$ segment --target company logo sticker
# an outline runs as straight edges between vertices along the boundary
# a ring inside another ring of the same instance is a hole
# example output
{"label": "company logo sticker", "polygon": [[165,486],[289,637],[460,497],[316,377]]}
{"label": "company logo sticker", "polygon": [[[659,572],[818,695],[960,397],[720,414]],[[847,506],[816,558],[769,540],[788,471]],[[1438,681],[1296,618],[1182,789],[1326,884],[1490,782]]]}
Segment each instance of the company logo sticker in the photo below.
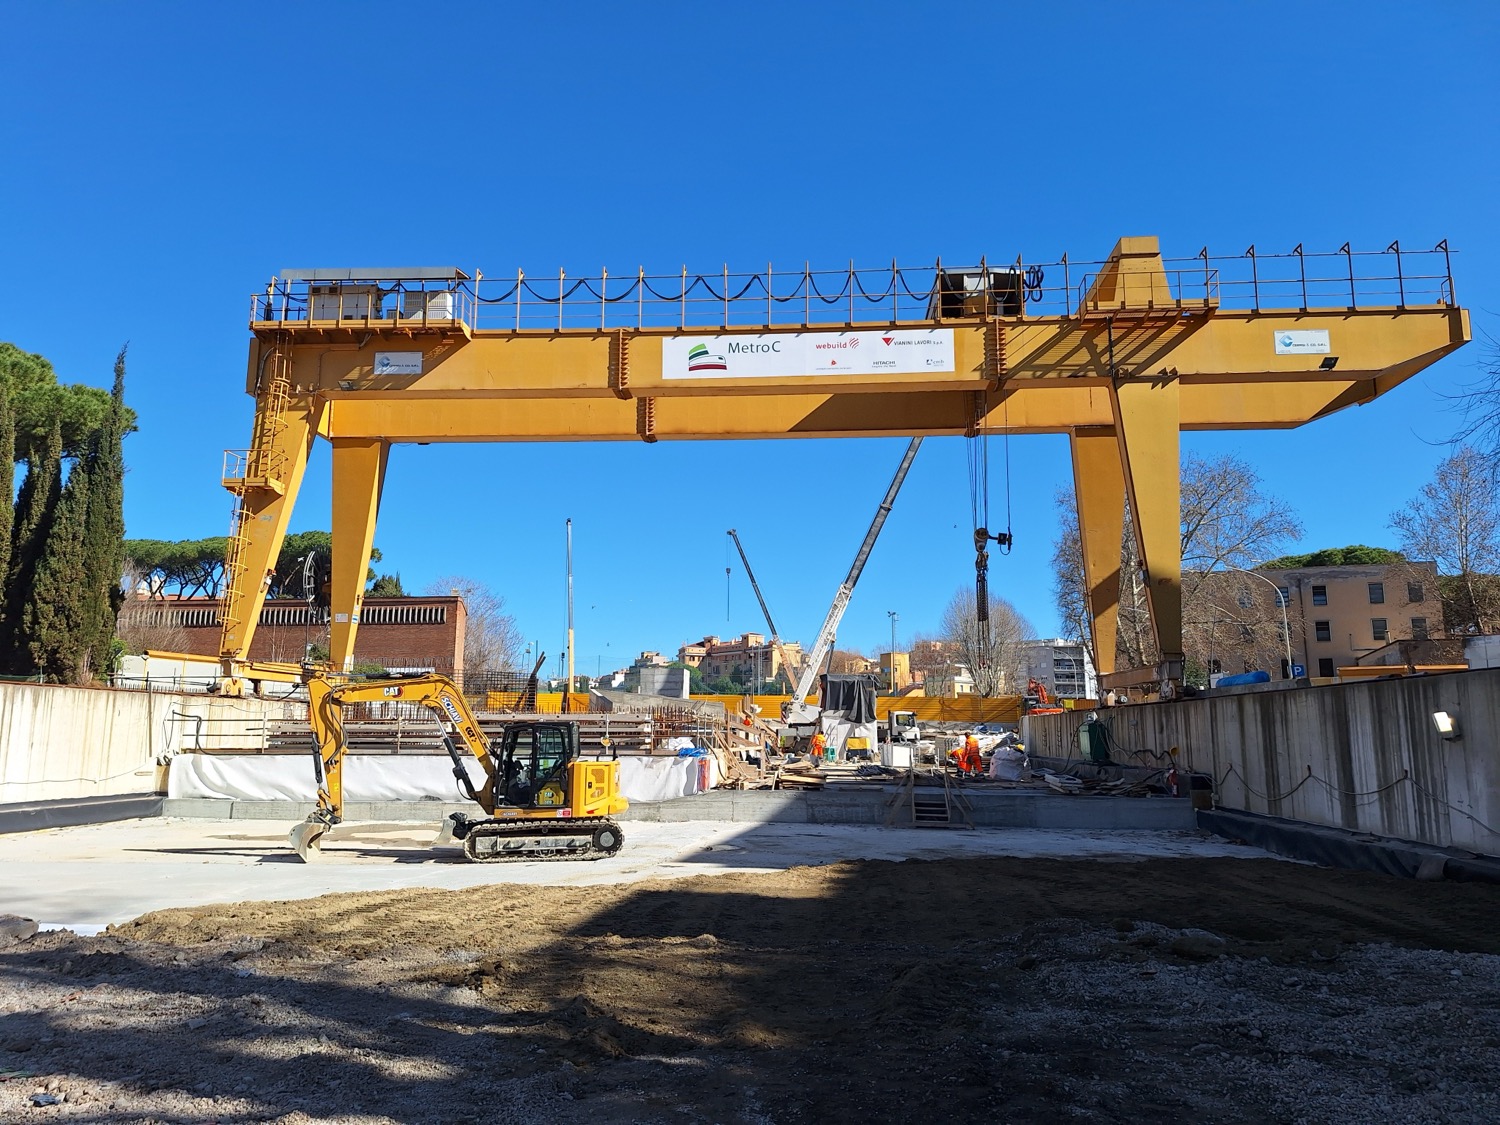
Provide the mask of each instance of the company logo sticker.
{"label": "company logo sticker", "polygon": [[727,371],[727,364],[724,356],[711,353],[705,345],[699,344],[689,350],[687,368],[689,372],[710,371],[722,372]]}
{"label": "company logo sticker", "polygon": [[378,376],[419,376],[423,374],[423,353],[419,351],[376,351],[373,367],[373,373]]}

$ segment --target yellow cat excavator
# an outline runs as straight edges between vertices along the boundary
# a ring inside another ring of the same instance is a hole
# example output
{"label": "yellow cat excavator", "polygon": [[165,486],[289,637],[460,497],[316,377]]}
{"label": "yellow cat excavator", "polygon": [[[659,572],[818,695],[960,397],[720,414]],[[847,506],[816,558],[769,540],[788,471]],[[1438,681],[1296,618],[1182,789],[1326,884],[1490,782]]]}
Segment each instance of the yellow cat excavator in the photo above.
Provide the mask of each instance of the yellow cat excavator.
{"label": "yellow cat excavator", "polygon": [[[629,806],[619,791],[619,760],[584,759],[580,754],[577,722],[545,720],[510,723],[494,745],[481,731],[459,688],[443,675],[430,674],[411,677],[335,683],[318,674],[307,681],[315,749],[317,809],[291,831],[289,841],[304,862],[319,856],[322,836],[343,818],[342,766],[347,747],[342,708],[355,702],[392,701],[418,703],[436,716],[460,792],[483,809],[484,818],[455,813],[446,818],[436,844],[462,840],[465,857],[482,862],[603,858],[619,852],[624,834],[612,817]],[[459,743],[477,760],[485,776],[478,786],[471,781]]]}

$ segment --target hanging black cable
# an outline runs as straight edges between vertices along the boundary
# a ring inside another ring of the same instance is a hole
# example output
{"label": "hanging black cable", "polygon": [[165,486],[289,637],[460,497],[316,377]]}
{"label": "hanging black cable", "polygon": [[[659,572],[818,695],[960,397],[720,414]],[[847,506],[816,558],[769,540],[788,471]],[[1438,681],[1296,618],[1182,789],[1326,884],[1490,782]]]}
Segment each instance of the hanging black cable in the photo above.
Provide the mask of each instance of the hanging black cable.
{"label": "hanging black cable", "polygon": [[974,398],[968,450],[968,458],[975,566],[976,663],[987,672],[991,661],[992,642],[988,585],[989,543],[994,542],[1002,554],[1009,554],[1012,547],[1008,400],[1002,400],[1004,410],[1006,531],[994,533],[989,531],[988,448],[989,435],[984,425],[988,407],[983,396],[975,394]]}

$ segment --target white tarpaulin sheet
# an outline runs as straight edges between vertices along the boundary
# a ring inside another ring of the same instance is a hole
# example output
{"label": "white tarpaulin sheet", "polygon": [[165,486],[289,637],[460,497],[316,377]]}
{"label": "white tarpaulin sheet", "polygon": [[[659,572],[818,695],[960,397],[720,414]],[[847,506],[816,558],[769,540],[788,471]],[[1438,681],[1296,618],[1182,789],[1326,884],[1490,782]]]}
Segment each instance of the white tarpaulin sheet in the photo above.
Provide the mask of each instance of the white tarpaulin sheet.
{"label": "white tarpaulin sheet", "polygon": [[[168,797],[312,802],[316,792],[311,755],[235,755],[181,754],[172,759],[168,788]],[[447,757],[352,755],[345,758],[343,777],[346,802],[417,801],[427,799],[462,801]],[[621,756],[621,791],[628,800],[645,802],[666,800],[699,792],[713,782],[711,761],[697,758]],[[476,787],[483,774],[476,761],[465,765]]]}

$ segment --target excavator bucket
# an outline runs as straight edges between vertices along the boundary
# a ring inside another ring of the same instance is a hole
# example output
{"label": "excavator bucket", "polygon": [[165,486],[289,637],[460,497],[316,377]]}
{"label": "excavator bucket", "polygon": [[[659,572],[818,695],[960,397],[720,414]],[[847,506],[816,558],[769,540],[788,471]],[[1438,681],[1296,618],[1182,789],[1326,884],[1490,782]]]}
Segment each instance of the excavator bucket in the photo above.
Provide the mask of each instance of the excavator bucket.
{"label": "excavator bucket", "polygon": [[454,822],[451,816],[443,818],[437,835],[433,841],[433,846],[445,846],[453,843],[455,839],[454,834]]}
{"label": "excavator bucket", "polygon": [[289,843],[303,862],[313,862],[321,857],[321,840],[329,828],[329,824],[311,815],[307,820],[293,827],[289,834]]}

